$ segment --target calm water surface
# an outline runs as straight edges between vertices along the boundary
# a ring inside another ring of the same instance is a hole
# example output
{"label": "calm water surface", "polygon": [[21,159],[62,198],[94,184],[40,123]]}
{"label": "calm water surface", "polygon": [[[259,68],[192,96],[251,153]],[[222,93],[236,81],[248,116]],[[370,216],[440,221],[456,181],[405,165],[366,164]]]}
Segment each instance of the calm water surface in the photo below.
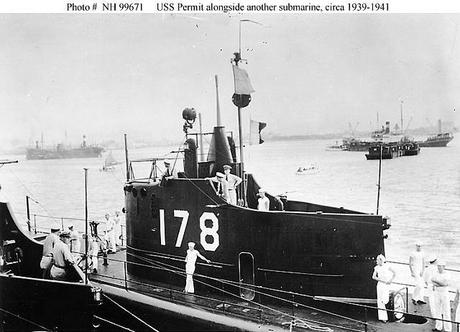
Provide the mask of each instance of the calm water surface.
{"label": "calm water surface", "polygon": [[[460,141],[457,136],[446,148],[423,148],[419,155],[383,161],[382,170],[380,208],[379,213],[392,219],[386,242],[386,255],[394,260],[407,261],[409,253],[413,250],[415,241],[422,241],[425,251],[443,257],[451,267],[460,268],[460,212]],[[376,205],[378,174],[378,161],[367,161],[363,152],[353,152],[327,151],[325,147],[335,141],[317,140],[268,142],[258,146],[250,146],[246,151],[245,157],[246,169],[254,174],[258,182],[271,194],[287,193],[289,198],[372,213],[376,213]],[[84,218],[84,167],[88,168],[88,206],[90,219],[102,219],[106,212],[112,213],[122,208],[124,203],[123,184],[125,176],[123,163],[112,172],[100,172],[104,158],[30,161],[21,156],[4,156],[2,157],[20,159],[19,164],[9,165],[0,168],[0,180],[4,194],[10,201],[19,219],[25,220],[25,195],[29,195],[39,203],[31,202],[31,213],[42,215]],[[130,150],[130,159],[163,156],[175,148],[164,148]],[[307,175],[295,175],[298,166],[308,166],[313,163],[319,167],[319,172]],[[135,176],[147,176],[149,169],[148,164],[134,166]],[[120,161],[124,161],[123,150],[113,150],[113,156]],[[50,227],[45,218],[37,218],[39,226]],[[73,221],[81,231],[84,226],[82,221]],[[182,169],[182,163],[177,164],[178,169]]]}

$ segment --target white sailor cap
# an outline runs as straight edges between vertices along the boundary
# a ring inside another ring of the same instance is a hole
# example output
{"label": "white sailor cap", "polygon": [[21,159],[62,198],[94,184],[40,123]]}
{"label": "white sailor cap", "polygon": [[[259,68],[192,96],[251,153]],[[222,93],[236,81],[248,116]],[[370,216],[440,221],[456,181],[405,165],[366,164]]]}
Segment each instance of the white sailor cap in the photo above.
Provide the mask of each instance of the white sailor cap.
{"label": "white sailor cap", "polygon": [[261,193],[266,193],[265,189],[261,188],[259,188],[258,191],[259,195]]}
{"label": "white sailor cap", "polygon": [[188,242],[188,246],[190,246],[194,247],[195,245],[195,243],[193,242]]}
{"label": "white sailor cap", "polygon": [[225,176],[226,175],[220,172],[216,172],[216,176],[219,178],[224,178]]}
{"label": "white sailor cap", "polygon": [[225,170],[229,169],[230,171],[232,168],[232,167],[228,165],[224,165],[223,168]]}

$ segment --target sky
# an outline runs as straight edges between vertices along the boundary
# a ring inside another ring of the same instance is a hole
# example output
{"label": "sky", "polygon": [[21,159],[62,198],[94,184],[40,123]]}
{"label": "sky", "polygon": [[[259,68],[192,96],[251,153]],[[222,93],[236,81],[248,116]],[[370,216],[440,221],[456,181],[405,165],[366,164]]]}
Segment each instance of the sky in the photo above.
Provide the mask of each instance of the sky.
{"label": "sky", "polygon": [[181,111],[187,107],[192,107],[202,114],[204,128],[209,131],[215,123],[216,98],[214,76],[218,74],[220,103],[223,122],[229,130],[237,130],[237,111],[231,100],[233,89],[231,58],[238,49],[238,27],[240,19],[249,19],[259,23],[243,22],[242,27],[242,57],[248,61],[241,66],[248,72],[255,90],[250,105],[242,111],[244,123],[250,119],[267,122],[266,132],[279,135],[304,135],[346,131],[349,124],[363,131],[377,128],[377,112],[381,123],[388,120],[394,123],[400,121],[400,105],[403,100],[404,122],[412,128],[434,124],[439,118],[460,125],[460,57],[459,36],[460,14],[268,14],[250,15],[246,14],[142,14],[138,15],[62,14],[0,14],[0,139],[3,147],[21,144],[30,144],[44,135],[45,145],[65,142],[77,144],[85,133],[90,144],[112,139],[121,142],[123,133],[135,140],[180,142],[183,138]]}

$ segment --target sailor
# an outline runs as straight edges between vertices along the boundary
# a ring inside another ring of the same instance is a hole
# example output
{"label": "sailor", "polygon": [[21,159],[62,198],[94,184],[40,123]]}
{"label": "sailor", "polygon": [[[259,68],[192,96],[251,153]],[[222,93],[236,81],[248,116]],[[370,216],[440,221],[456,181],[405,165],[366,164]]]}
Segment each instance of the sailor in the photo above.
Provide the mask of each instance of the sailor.
{"label": "sailor", "polygon": [[433,277],[437,270],[437,258],[434,256],[428,256],[426,260],[425,261],[425,267],[423,277],[424,282],[426,286],[426,290],[425,293],[428,298],[428,301],[431,313],[431,317],[436,317],[435,306],[433,286],[431,279]]}
{"label": "sailor", "polygon": [[235,205],[237,204],[237,198],[236,187],[242,182],[241,178],[235,175],[230,173],[232,167],[228,165],[224,165],[223,167],[225,178],[228,184],[229,198],[229,203]]}
{"label": "sailor", "polygon": [[120,215],[118,209],[117,211],[116,209],[114,219],[113,217],[114,223],[115,239],[116,245],[121,246],[121,236],[122,232],[121,227]]}
{"label": "sailor", "polygon": [[449,332],[452,330],[451,317],[451,312],[449,294],[450,277],[445,270],[445,262],[439,259],[437,265],[438,271],[432,276],[431,280],[434,286],[435,318],[437,318],[435,328],[433,331],[444,331]]}
{"label": "sailor", "polygon": [[195,264],[198,257],[210,264],[210,260],[206,259],[204,256],[199,253],[199,251],[194,249],[196,243],[192,242],[188,242],[188,248],[187,253],[185,259],[186,283],[184,291],[185,293],[189,293],[193,294],[194,292],[194,287],[193,276],[195,269]]}
{"label": "sailor", "polygon": [[168,180],[169,180],[175,177],[174,175],[174,171],[171,169],[171,165],[169,161],[165,160],[164,162],[165,170],[163,176],[161,180],[161,186],[165,186]]}
{"label": "sailor", "polygon": [[75,230],[73,224],[70,224],[68,227],[70,234],[70,250],[73,255],[74,255],[75,259],[79,259],[81,252],[81,244],[78,231]]}
{"label": "sailor", "polygon": [[74,257],[71,253],[69,248],[70,236],[70,232],[61,232],[59,238],[56,242],[53,251],[53,258],[54,262],[50,273],[52,279],[66,281],[69,274],[71,268],[73,267],[83,281],[85,277],[83,273],[79,267],[75,263]]}
{"label": "sailor", "polygon": [[93,273],[97,273],[98,267],[98,256],[100,248],[100,246],[101,240],[100,242],[97,236],[92,236],[90,239],[91,241],[89,246],[91,259],[92,267],[92,271]]}
{"label": "sailor", "polygon": [[225,179],[225,174],[224,174],[220,172],[216,172],[216,176],[211,178],[205,178],[211,181],[216,182],[217,184],[216,194],[223,198],[226,202],[229,202],[230,198],[229,197],[228,183]]}
{"label": "sailor", "polygon": [[108,213],[105,214],[106,224],[106,239],[108,243],[109,253],[115,253],[116,251],[115,229],[115,223]]}
{"label": "sailor", "polygon": [[393,269],[386,261],[385,257],[382,255],[378,255],[376,259],[377,264],[374,268],[372,278],[377,281],[377,299],[378,315],[378,319],[383,322],[388,322],[388,317],[386,309],[386,305],[389,301],[390,286],[396,275],[395,271]]}
{"label": "sailor", "polygon": [[258,202],[258,210],[263,211],[269,211],[270,202],[268,198],[265,194],[265,190],[261,188],[258,191],[258,197],[259,195]]}
{"label": "sailor", "polygon": [[425,304],[423,291],[424,287],[423,274],[425,265],[424,258],[424,254],[421,247],[421,243],[416,243],[415,247],[415,251],[411,253],[409,260],[409,266],[411,275],[414,279],[415,283],[415,287],[412,296],[412,301],[414,305],[419,304]]}
{"label": "sailor", "polygon": [[47,235],[44,241],[43,246],[42,258],[40,263],[40,267],[43,271],[42,276],[43,279],[49,275],[49,271],[53,264],[53,249],[57,241],[59,241],[59,233],[60,229],[56,227],[51,228],[51,233]]}

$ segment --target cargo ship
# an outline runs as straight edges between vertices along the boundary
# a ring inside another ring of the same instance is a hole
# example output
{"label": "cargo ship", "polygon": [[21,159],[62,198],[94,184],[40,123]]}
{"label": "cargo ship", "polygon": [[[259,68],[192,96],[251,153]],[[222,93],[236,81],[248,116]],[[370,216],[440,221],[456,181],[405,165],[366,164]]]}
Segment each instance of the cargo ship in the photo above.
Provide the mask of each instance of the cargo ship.
{"label": "cargo ship", "polygon": [[100,157],[104,150],[102,147],[93,145],[87,145],[86,141],[86,137],[84,134],[83,140],[79,148],[67,148],[62,144],[58,144],[55,149],[47,149],[43,148],[43,143],[41,147],[38,141],[35,142],[35,148],[28,148],[26,152],[26,158],[29,160],[57,159],[82,158],[93,158]]}
{"label": "cargo ship", "polygon": [[454,138],[453,134],[449,132],[443,132],[442,129],[442,123],[440,118],[438,121],[438,132],[439,133],[428,136],[425,140],[421,140],[417,143],[422,147],[446,147],[449,142]]}

